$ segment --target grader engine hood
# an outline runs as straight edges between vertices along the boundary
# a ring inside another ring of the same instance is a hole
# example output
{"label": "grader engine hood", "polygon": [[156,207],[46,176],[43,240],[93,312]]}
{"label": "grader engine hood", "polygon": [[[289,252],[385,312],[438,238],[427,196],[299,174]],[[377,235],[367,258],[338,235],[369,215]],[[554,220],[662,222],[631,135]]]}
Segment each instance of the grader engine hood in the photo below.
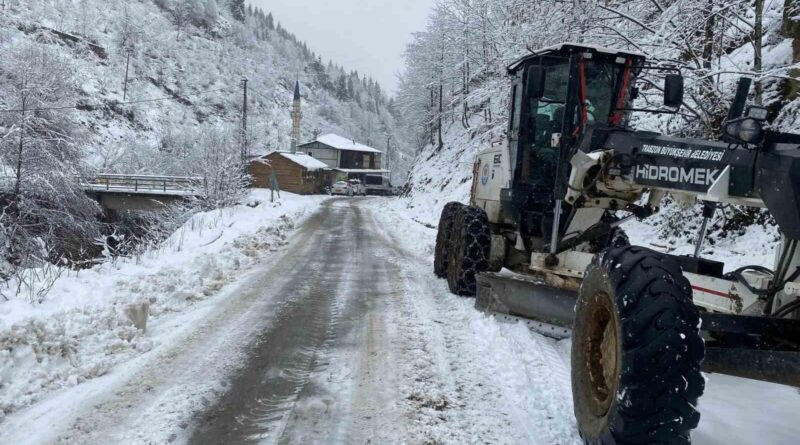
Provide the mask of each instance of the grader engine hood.
{"label": "grader engine hood", "polygon": [[593,145],[605,138],[596,148],[614,150],[615,154],[628,157],[631,177],[636,184],[651,188],[696,194],[700,199],[738,204],[767,206],[783,233],[792,239],[800,239],[800,148],[798,144],[768,143],[758,148],[746,149],[721,142],[663,136],[652,133],[621,131],[612,131],[605,137],[597,133],[593,138]]}

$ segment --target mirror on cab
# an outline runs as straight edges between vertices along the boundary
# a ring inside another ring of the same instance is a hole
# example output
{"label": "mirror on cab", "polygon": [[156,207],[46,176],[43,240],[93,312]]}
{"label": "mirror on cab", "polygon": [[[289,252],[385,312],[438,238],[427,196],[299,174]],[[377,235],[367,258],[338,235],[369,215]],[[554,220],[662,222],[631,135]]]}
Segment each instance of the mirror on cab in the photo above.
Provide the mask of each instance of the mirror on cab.
{"label": "mirror on cab", "polygon": [[676,108],[681,106],[683,102],[684,88],[684,79],[682,75],[678,74],[668,74],[665,76],[664,93],[664,98],[663,102],[665,106]]}

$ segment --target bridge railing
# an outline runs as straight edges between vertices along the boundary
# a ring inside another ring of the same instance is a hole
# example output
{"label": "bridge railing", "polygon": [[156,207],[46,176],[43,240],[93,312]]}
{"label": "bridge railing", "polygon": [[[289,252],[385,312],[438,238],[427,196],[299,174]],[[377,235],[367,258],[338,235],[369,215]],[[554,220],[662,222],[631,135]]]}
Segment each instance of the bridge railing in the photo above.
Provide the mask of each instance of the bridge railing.
{"label": "bridge railing", "polygon": [[86,180],[86,185],[88,189],[95,191],[124,192],[178,195],[199,195],[205,192],[206,187],[205,180],[199,177],[166,176],[146,175],[105,174],[99,174]]}

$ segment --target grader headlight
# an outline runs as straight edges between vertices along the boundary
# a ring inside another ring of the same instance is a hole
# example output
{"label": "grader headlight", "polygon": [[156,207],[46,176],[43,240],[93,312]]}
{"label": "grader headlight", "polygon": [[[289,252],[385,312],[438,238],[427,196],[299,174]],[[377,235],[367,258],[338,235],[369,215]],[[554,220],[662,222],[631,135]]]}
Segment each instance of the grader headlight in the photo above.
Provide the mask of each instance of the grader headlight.
{"label": "grader headlight", "polygon": [[746,118],[740,119],[726,123],[725,130],[726,135],[735,140],[748,144],[756,144],[760,142],[763,136],[763,130],[761,121],[750,117]]}

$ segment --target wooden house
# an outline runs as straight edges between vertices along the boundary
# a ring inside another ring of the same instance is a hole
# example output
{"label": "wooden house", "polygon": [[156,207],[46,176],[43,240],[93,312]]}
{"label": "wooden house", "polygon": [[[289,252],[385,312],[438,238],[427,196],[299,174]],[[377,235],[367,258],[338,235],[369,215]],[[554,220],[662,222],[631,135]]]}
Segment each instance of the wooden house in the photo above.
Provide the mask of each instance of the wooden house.
{"label": "wooden house", "polygon": [[252,178],[252,186],[258,188],[270,188],[272,171],[274,171],[280,190],[298,194],[311,194],[320,193],[333,181],[333,174],[330,168],[324,163],[304,153],[293,153],[282,151],[278,151],[253,158],[248,165],[248,171]]}
{"label": "wooden house", "polygon": [[297,150],[306,154],[324,163],[336,172],[337,179],[359,179],[363,182],[366,175],[383,174],[389,174],[388,170],[381,169],[383,153],[379,150],[335,134],[327,134],[318,137],[313,141],[298,146]]}

